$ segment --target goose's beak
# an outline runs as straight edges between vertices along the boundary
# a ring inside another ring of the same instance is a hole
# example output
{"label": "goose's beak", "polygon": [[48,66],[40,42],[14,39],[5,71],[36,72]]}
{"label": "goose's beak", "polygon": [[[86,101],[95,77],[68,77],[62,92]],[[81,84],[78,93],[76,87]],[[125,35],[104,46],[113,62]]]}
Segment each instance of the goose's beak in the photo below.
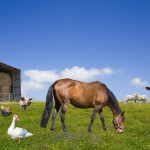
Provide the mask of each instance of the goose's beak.
{"label": "goose's beak", "polygon": [[16,120],[19,120],[18,116],[15,116]]}

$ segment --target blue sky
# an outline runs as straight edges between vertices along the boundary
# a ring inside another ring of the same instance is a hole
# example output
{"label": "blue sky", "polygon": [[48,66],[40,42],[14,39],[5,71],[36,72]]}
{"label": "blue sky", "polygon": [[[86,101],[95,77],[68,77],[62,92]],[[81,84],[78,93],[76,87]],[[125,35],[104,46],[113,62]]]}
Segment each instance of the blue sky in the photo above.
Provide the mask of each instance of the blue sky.
{"label": "blue sky", "polygon": [[0,1],[0,61],[17,68],[21,69],[22,89],[22,96],[32,97],[36,100],[45,100],[46,94],[49,86],[56,80],[60,78],[70,77],[82,81],[89,82],[98,80],[106,84],[113,92],[119,100],[124,100],[125,96],[137,92],[141,94],[146,94],[150,100],[150,93],[144,89],[145,86],[150,86],[150,60],[149,62],[150,54],[150,0],[128,0],[124,1],[114,0],[65,0],[63,1],[59,0],[55,1],[47,0],[43,1],[37,0],[17,0],[13,1],[9,0],[6,1]]}

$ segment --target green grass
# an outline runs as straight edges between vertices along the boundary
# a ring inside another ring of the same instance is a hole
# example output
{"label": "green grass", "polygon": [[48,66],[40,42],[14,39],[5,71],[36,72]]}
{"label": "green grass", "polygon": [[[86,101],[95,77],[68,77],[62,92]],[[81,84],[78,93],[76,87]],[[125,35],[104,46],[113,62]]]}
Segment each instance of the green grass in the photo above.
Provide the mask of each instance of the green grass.
{"label": "green grass", "polygon": [[[111,111],[107,106],[103,110],[107,131],[103,131],[101,123],[98,114],[95,120],[93,125],[91,134],[88,133],[88,128],[93,109],[79,109],[74,107],[70,105],[66,115],[66,125],[68,130],[67,134],[63,132],[60,117],[60,113],[57,115],[55,123],[55,131],[50,131],[51,123],[51,116],[48,123],[47,128],[41,128],[40,125],[41,117],[45,106],[45,102],[34,102],[28,107],[26,112],[21,110],[18,103],[0,103],[0,107],[2,105],[6,106],[11,105],[12,109],[13,115],[4,118],[0,112],[0,149],[5,150],[11,150],[16,149],[14,150],[25,149],[29,150],[38,149],[48,149],[53,150],[57,149],[64,150],[89,150],[93,149],[118,150],[150,150],[150,105],[133,105],[133,103],[129,103],[125,106],[124,103],[119,103],[122,110],[125,110],[125,130],[123,134],[116,134],[113,126],[112,121],[113,116]],[[16,126],[21,127],[26,129],[30,132],[34,134],[34,136],[26,138],[27,139],[22,140],[20,144],[18,142],[16,143],[8,136],[7,131],[12,122],[12,118],[15,114],[19,117],[20,121],[16,121]]]}

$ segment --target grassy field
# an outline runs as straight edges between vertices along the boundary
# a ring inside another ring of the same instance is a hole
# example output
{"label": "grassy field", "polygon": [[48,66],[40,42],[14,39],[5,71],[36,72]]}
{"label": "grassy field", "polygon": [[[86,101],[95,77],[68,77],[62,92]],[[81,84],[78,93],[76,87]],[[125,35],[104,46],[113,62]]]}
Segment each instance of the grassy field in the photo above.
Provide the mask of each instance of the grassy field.
{"label": "grassy field", "polygon": [[[45,102],[32,102],[31,106],[27,108],[27,111],[21,111],[18,103],[0,103],[0,107],[2,105],[6,106],[11,105],[12,109],[13,115],[4,118],[0,112],[0,150],[13,150],[26,149],[30,150],[36,149],[36,150],[40,149],[61,150],[89,150],[93,149],[120,150],[120,149],[125,150],[150,150],[150,105],[133,105],[133,103],[129,103],[126,105],[121,102],[119,104],[122,110],[125,110],[125,130],[123,134],[116,134],[112,122],[112,114],[111,110],[106,106],[103,110],[107,131],[102,130],[101,122],[98,115],[95,120],[93,125],[91,134],[88,133],[88,128],[93,109],[79,109],[74,107],[70,105],[68,111],[66,115],[66,125],[68,130],[67,134],[63,132],[60,117],[60,112],[56,118],[55,127],[55,131],[50,131],[51,123],[51,116],[48,123],[47,128],[41,128],[40,125],[41,117],[45,106]],[[7,131],[12,122],[12,118],[15,114],[19,117],[20,121],[16,121],[16,126],[21,127],[26,129],[30,132],[34,134],[34,136],[22,140],[20,144],[18,142],[16,143],[8,136]]]}

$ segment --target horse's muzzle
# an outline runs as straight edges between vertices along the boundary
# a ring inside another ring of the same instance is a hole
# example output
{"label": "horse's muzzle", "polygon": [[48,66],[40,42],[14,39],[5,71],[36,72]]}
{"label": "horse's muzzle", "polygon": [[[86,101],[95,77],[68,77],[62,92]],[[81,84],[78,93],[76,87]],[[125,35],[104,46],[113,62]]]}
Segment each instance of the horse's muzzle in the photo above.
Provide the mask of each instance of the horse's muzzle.
{"label": "horse's muzzle", "polygon": [[119,129],[115,132],[118,134],[122,134],[123,132],[123,130]]}

